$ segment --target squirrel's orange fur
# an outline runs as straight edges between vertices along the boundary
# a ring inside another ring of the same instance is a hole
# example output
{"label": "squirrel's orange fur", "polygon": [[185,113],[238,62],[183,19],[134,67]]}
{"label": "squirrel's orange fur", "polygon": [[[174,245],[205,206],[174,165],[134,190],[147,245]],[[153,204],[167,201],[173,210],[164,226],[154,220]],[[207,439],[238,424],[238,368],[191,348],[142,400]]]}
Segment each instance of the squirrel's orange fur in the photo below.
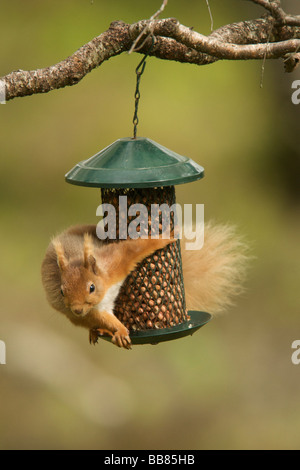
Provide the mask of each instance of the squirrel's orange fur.
{"label": "squirrel's orange fur", "polygon": [[113,243],[105,246],[96,236],[96,226],[78,226],[69,229],[53,239],[47,250],[42,266],[42,279],[49,303],[57,310],[65,314],[73,324],[88,328],[90,332],[90,341],[96,343],[99,334],[107,333],[111,335],[114,343],[121,347],[130,348],[129,332],[113,313],[114,302],[121,286],[128,274],[145,258],[175,240],[163,239],[140,238],[136,240],[126,240],[121,243]]}
{"label": "squirrel's orange fur", "polygon": [[[96,225],[85,225],[70,228],[53,239],[48,248],[42,264],[42,280],[50,305],[67,316],[72,323],[90,329],[90,342],[95,343],[101,333],[111,334],[113,343],[121,347],[130,348],[131,343],[128,331],[113,313],[114,301],[124,280],[140,261],[175,240],[157,239],[149,239],[127,240],[106,245],[96,237]],[[244,245],[235,234],[234,230],[226,226],[205,224],[204,247],[198,251],[185,251],[185,239],[181,244],[184,282],[188,309],[203,310],[215,314],[231,305],[232,298],[240,292],[246,257]]]}

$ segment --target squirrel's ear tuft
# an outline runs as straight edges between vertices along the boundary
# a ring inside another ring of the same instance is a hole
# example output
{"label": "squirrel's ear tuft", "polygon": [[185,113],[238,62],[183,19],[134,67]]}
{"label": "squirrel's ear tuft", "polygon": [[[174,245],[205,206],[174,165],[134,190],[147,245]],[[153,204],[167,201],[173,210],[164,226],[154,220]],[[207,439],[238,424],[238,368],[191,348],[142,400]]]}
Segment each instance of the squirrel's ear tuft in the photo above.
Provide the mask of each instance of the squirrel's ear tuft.
{"label": "squirrel's ear tuft", "polygon": [[91,235],[87,233],[85,233],[84,236],[84,248],[83,246],[84,252],[84,263],[85,267],[88,267],[89,261],[88,261],[90,256],[93,255],[93,243]]}
{"label": "squirrel's ear tuft", "polygon": [[95,274],[98,275],[100,274],[100,269],[98,268],[96,260],[93,254],[93,242],[92,237],[90,234],[86,233],[84,235],[84,266]]}
{"label": "squirrel's ear tuft", "polygon": [[93,255],[89,255],[85,263],[85,267],[91,271],[96,275],[100,275],[101,273],[101,271],[97,265],[97,263],[95,258]]}
{"label": "squirrel's ear tuft", "polygon": [[52,241],[57,257],[57,262],[60,269],[62,271],[66,268],[68,263],[64,253],[63,247],[61,243],[61,242],[54,240]]}

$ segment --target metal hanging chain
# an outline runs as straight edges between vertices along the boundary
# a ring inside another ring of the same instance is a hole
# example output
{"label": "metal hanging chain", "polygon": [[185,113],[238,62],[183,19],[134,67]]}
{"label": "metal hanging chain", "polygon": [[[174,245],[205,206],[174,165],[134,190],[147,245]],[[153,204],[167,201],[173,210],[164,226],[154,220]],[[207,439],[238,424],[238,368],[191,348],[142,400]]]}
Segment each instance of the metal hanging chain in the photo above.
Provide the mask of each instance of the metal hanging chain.
{"label": "metal hanging chain", "polygon": [[139,91],[141,77],[144,72],[146,65],[146,60],[148,56],[152,50],[155,43],[155,38],[152,34],[152,44],[149,49],[147,53],[146,53],[141,61],[136,68],[136,73],[137,77],[135,95],[134,93],[135,101],[135,108],[133,120],[134,129],[133,132],[133,138],[136,139],[137,133],[137,127],[139,122],[138,115],[138,111],[140,96],[140,89]]}

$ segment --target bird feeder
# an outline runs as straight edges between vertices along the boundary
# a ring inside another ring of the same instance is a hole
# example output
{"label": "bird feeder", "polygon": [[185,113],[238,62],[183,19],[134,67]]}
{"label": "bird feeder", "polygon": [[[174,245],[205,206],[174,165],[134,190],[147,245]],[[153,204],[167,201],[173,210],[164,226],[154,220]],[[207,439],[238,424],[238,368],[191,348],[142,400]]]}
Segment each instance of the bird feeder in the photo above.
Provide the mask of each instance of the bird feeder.
{"label": "bird feeder", "polygon": [[[134,217],[128,215],[128,209],[135,204],[143,204],[151,215],[151,206],[166,204],[170,207],[175,203],[175,185],[188,183],[201,179],[204,175],[204,169],[192,160],[178,154],[147,138],[121,138],[87,160],[78,163],[65,177],[67,182],[76,185],[101,188],[102,204],[110,204],[115,208],[116,220],[116,240],[107,239],[103,243],[122,242],[119,227],[127,223],[127,228]],[[135,270],[129,274],[122,286],[115,305],[114,314],[129,329],[132,344],[154,344],[190,335],[211,320],[211,314],[199,311],[187,311],[186,305],[181,255],[180,239],[163,249],[156,252],[139,264]],[[153,230],[154,222],[149,214],[147,230],[149,237]],[[127,196],[127,207],[120,207],[121,196]],[[170,231],[174,231],[174,214],[170,213]],[[155,221],[161,230],[161,219]],[[146,227],[140,227],[142,236]],[[110,337],[101,337],[110,341]]]}

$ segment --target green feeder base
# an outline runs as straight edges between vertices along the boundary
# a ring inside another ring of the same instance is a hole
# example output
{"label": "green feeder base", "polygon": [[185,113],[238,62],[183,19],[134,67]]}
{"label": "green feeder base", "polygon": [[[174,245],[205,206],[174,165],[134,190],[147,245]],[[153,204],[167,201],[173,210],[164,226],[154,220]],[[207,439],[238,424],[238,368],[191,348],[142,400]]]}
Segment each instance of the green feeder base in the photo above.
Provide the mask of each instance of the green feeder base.
{"label": "green feeder base", "polygon": [[[150,329],[132,332],[130,332],[130,337],[133,345],[146,344],[150,344],[155,345],[162,342],[178,339],[186,336],[191,335],[211,320],[212,316],[208,313],[200,311],[188,311],[189,318],[191,319],[173,327],[160,329]],[[100,337],[100,338],[110,342],[112,337],[104,335]]]}

